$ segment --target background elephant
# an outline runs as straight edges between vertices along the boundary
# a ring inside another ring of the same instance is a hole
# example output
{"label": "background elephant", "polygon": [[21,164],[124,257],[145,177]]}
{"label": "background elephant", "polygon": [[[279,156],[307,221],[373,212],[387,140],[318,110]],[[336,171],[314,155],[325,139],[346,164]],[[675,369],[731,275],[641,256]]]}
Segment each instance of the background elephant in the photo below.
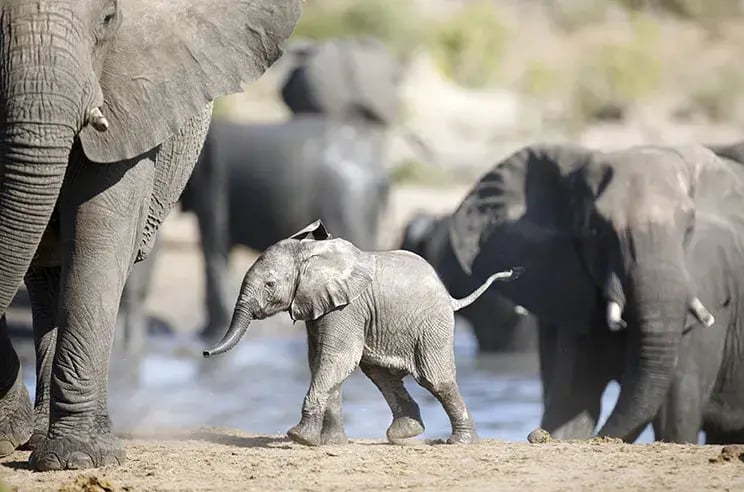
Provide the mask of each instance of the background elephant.
{"label": "background elephant", "polygon": [[32,305],[37,362],[36,400],[34,410],[22,381],[19,359],[8,337],[4,319],[0,326],[0,455],[6,455],[31,437],[31,465],[38,470],[91,467],[123,461],[123,446],[111,433],[107,399],[109,357],[121,291],[134,262],[144,259],[152,247],[158,227],[180,195],[200,151],[211,116],[211,100],[221,95],[241,90],[240,82],[256,78],[281,55],[280,44],[291,34],[300,13],[298,0],[277,3],[259,0],[252,2],[100,0],[1,0],[0,5],[0,227],[0,313],[4,313],[24,279]]}
{"label": "background elephant", "polygon": [[[537,347],[538,330],[536,318],[494,290],[489,290],[479,299],[469,306],[456,313],[469,321],[481,352],[533,352]],[[449,215],[439,217],[426,213],[419,213],[410,220],[404,231],[401,248],[418,254],[428,261],[435,269],[450,293],[455,296],[463,296],[472,291],[477,282],[463,270],[453,252],[449,235]]]}
{"label": "background elephant", "polygon": [[454,299],[449,294],[430,265],[418,255],[402,251],[364,252],[342,238],[331,239],[321,221],[315,221],[290,237],[271,246],[256,261],[245,275],[229,329],[222,340],[214,349],[204,352],[205,357],[221,354],[233,348],[246,332],[252,319],[262,319],[287,310],[294,320],[303,320],[307,326],[311,383],[304,401],[301,422],[288,431],[289,437],[302,444],[311,445],[346,442],[341,409],[341,385],[359,366],[383,394],[393,414],[393,421],[386,433],[392,442],[420,435],[424,430],[418,405],[403,385],[403,376],[410,375],[441,402],[453,426],[449,443],[470,443],[477,440],[474,424],[460,393],[456,380],[454,354],[454,312],[472,303],[497,279],[508,279],[516,276],[513,271],[495,273],[465,299]]}
{"label": "background elephant", "polygon": [[518,263],[526,268],[520,282],[498,286],[501,293],[532,311],[540,320],[540,358],[545,404],[542,426],[560,438],[586,438],[592,434],[600,414],[600,397],[608,381],[617,380],[621,387],[619,400],[599,434],[633,441],[653,418],[656,439],[696,442],[699,429],[704,429],[710,442],[741,441],[744,436],[744,370],[741,341],[744,327],[740,303],[744,265],[744,166],[722,160],[704,147],[663,148],[646,146],[607,154],[567,145],[529,146],[506,159],[481,178],[454,214],[449,228],[454,251],[464,268],[478,278],[503,266]]}
{"label": "background elephant", "polygon": [[393,56],[379,41],[369,38],[341,38],[307,46],[296,50],[296,62],[282,88],[282,99],[294,114],[319,114],[342,120],[358,120],[383,126],[391,126],[397,122],[400,108],[398,88],[402,75],[402,67]]}

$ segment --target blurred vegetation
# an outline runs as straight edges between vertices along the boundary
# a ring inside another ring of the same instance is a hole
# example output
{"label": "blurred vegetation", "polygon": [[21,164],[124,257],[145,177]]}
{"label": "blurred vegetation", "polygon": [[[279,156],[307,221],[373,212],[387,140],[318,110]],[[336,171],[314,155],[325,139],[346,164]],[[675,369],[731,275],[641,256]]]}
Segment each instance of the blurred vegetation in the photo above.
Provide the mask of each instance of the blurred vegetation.
{"label": "blurred vegetation", "polygon": [[706,80],[692,95],[692,108],[699,111],[712,121],[717,122],[722,122],[736,120],[740,115],[742,108],[741,98],[744,93],[744,73],[737,67],[722,66],[711,74]]}
{"label": "blurred vegetation", "polygon": [[392,182],[399,185],[408,184],[416,184],[437,187],[446,187],[459,180],[462,180],[462,176],[458,178],[452,170],[435,166],[412,159],[408,159],[401,162],[394,166],[391,172],[391,178]]}
{"label": "blurred vegetation", "polygon": [[630,10],[654,10],[658,12],[664,13],[687,19],[719,18],[734,15],[741,15],[744,9],[741,0],[614,0],[624,7]]}
{"label": "blurred vegetation", "polygon": [[[709,26],[711,21],[723,21],[744,14],[744,3],[739,0],[568,0],[541,2],[534,0],[530,4],[543,6],[550,25],[580,39],[584,30],[596,30],[591,37],[582,41],[581,55],[571,60],[552,60],[533,53],[518,53],[523,47],[515,41],[524,20],[510,16],[503,3],[495,0],[468,0],[456,8],[428,8],[436,4],[396,0],[308,0],[294,37],[320,40],[343,36],[367,35],[379,38],[404,60],[417,52],[426,51],[440,72],[454,82],[469,88],[501,86],[538,99],[560,98],[567,107],[566,122],[578,127],[599,119],[619,119],[624,117],[628,109],[665,90],[664,74],[669,65],[679,64],[682,60],[667,60],[660,46],[659,17]],[[691,108],[714,120],[724,120],[732,115],[732,100],[738,97],[744,68],[736,67],[724,70],[702,87],[687,90]],[[631,35],[619,38],[604,34],[601,29],[612,15],[615,23],[624,16]],[[518,66],[505,66],[505,60],[510,56],[519,60]],[[440,0],[436,5],[447,5]]]}
{"label": "blurred vegetation", "polygon": [[407,1],[393,0],[312,0],[303,9],[303,15],[295,30],[294,37],[315,40],[324,40],[338,37],[357,36],[366,36],[375,37],[383,41],[401,57],[405,57],[412,47],[418,46],[421,36],[422,26],[412,21],[415,17],[414,9]]}
{"label": "blurred vegetation", "polygon": [[320,40],[349,36],[373,36],[385,42],[401,59],[405,59],[419,50],[424,49],[430,52],[441,71],[453,80],[465,86],[474,87],[483,87],[495,81],[499,68],[499,62],[506,50],[509,39],[509,30],[501,19],[493,1],[485,0],[470,1],[448,18],[430,16],[416,10],[411,2],[398,0],[314,0],[311,6],[306,7],[293,37]]}
{"label": "blurred vegetation", "polygon": [[468,4],[450,17],[431,23],[426,41],[426,46],[443,74],[456,82],[469,87],[483,87],[495,82],[499,73],[500,65],[507,50],[509,39],[509,28],[503,21],[492,1],[482,0]]}
{"label": "blurred vegetation", "polygon": [[602,119],[621,119],[625,109],[635,102],[643,100],[658,90],[661,82],[662,66],[654,46],[659,34],[655,24],[647,17],[638,15],[633,18],[633,36],[628,42],[604,42],[592,47],[580,66],[577,74],[572,96],[574,117],[584,121]]}
{"label": "blurred vegetation", "polygon": [[4,482],[5,481],[0,480],[0,492],[12,492],[18,489],[15,488],[12,488],[11,486]]}

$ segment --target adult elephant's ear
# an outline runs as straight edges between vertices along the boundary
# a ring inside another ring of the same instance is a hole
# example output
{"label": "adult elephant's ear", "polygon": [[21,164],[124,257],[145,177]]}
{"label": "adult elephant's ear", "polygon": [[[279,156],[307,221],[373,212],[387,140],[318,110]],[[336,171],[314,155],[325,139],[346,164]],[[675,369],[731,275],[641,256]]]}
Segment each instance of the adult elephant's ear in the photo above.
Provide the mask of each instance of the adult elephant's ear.
{"label": "adult elephant's ear", "polygon": [[299,255],[300,273],[294,298],[290,306],[290,314],[293,320],[313,320],[333,310],[348,304],[361,295],[364,290],[369,287],[374,275],[375,267],[375,260],[373,256],[360,250],[344,239],[339,238],[330,240],[304,243]]}
{"label": "adult elephant's ear", "polygon": [[525,266],[525,272],[517,281],[498,286],[507,296],[545,320],[583,331],[590,325],[596,291],[579,254],[573,228],[575,202],[569,176],[587,164],[592,153],[579,147],[554,145],[525,147],[498,164],[478,181],[451,217],[449,232],[453,251],[462,268],[480,282],[494,272],[520,265]]}
{"label": "adult elephant's ear", "polygon": [[300,15],[300,0],[129,0],[120,2],[122,21],[105,58],[100,83],[104,98],[102,110],[110,124],[107,132],[97,132],[88,125],[79,134],[86,156],[94,162],[112,162],[137,156],[157,146],[179,131],[184,123],[204,109],[209,102],[220,96],[241,91],[241,83],[257,79],[282,54],[281,43],[290,36]]}

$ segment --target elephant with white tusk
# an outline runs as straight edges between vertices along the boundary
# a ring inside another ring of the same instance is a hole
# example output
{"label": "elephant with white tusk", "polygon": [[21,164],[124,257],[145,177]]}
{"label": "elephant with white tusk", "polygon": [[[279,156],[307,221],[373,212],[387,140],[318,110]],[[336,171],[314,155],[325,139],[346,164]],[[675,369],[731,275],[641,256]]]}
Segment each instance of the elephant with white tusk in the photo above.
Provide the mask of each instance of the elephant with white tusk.
{"label": "elephant with white tusk", "polygon": [[302,410],[302,420],[287,433],[295,441],[306,445],[335,444],[346,442],[341,411],[341,386],[358,365],[381,391],[393,414],[393,421],[387,431],[387,437],[392,442],[417,436],[424,430],[418,406],[404,386],[402,379],[409,374],[441,402],[453,426],[449,443],[471,443],[477,439],[475,427],[460,393],[456,380],[454,354],[454,312],[472,303],[495,281],[516,278],[520,270],[514,269],[490,275],[482,285],[464,299],[452,299],[430,265],[419,256],[406,251],[364,252],[342,238],[332,239],[321,222],[316,221],[294,235],[271,246],[256,261],[245,275],[228,332],[216,347],[203,353],[206,358],[232,349],[247,330],[251,320],[262,319],[287,310],[293,319],[305,321],[308,335],[309,359],[312,379]]}
{"label": "elephant with white tusk", "polygon": [[523,148],[496,165],[476,183],[452,216],[449,232],[455,254],[463,268],[477,279],[514,262],[527,267],[521,282],[498,285],[498,292],[526,308],[540,320],[539,349],[544,402],[542,427],[558,438],[589,438],[599,419],[601,394],[609,381],[618,380],[621,390],[618,402],[598,435],[634,441],[648,423],[652,422],[657,440],[697,443],[699,430],[704,430],[709,443],[744,442],[744,345],[744,280],[744,166],[701,146],[671,147],[637,147],[615,152],[602,152],[571,145],[534,145]]}

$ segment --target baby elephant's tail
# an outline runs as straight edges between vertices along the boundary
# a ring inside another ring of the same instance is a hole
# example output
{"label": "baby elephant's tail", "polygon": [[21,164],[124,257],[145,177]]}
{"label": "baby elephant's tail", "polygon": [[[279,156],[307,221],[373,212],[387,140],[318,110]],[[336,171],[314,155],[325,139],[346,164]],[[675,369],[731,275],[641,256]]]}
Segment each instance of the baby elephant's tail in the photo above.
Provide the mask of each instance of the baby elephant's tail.
{"label": "baby elephant's tail", "polygon": [[520,267],[514,267],[510,269],[492,274],[484,283],[468,296],[462,299],[457,299],[451,298],[451,304],[453,311],[457,311],[468,306],[477,300],[491,285],[495,280],[512,280],[518,277],[524,269]]}

